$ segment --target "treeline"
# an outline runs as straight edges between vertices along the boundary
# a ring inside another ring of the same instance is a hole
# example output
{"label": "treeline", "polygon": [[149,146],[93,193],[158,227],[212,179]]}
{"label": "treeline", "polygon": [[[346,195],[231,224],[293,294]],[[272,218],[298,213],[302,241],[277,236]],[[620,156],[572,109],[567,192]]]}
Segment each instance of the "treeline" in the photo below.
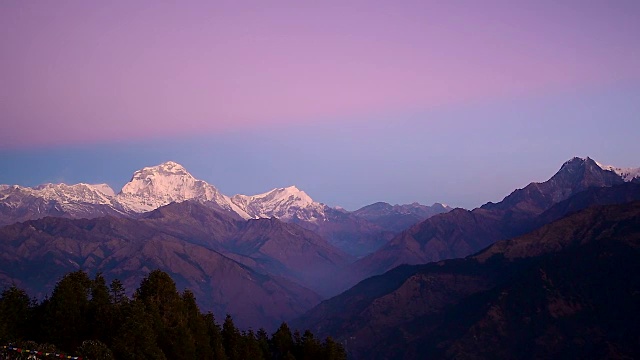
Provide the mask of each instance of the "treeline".
{"label": "treeline", "polygon": [[330,338],[320,341],[310,331],[292,333],[285,322],[270,337],[264,329],[241,331],[234,325],[231,316],[227,315],[222,324],[217,323],[212,313],[202,314],[191,291],[178,292],[175,283],[168,274],[156,269],[143,279],[132,300],[127,296],[123,285],[117,278],[107,286],[105,279],[99,274],[92,280],[83,270],[67,274],[56,285],[50,297],[40,302],[30,298],[24,291],[14,286],[4,289],[0,299],[0,346],[10,344],[45,352],[62,352],[92,360],[113,359],[294,359],[347,359],[343,347]]}

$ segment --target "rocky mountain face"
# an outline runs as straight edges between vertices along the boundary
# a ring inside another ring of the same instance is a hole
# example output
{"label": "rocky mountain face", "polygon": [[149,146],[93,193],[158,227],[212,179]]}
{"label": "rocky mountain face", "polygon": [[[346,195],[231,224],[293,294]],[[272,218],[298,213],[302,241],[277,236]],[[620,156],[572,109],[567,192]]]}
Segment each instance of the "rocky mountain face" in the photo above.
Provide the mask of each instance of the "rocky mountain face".
{"label": "rocky mountain face", "polygon": [[640,354],[635,328],[640,317],[640,280],[630,275],[640,270],[640,202],[589,207],[517,238],[500,241],[474,256],[431,263],[424,265],[400,266],[382,275],[367,279],[340,295],[322,303],[293,323],[293,327],[310,329],[321,336],[330,334],[345,344],[353,359],[494,358],[637,358]]}
{"label": "rocky mountain face", "polygon": [[449,206],[438,203],[428,206],[416,203],[401,205],[393,205],[383,202],[378,202],[373,204],[363,207],[353,212],[355,216],[362,218],[377,225],[390,232],[399,233],[404,230],[435,215],[453,210]]}
{"label": "rocky mountain face", "polygon": [[290,221],[302,227],[310,230],[320,235],[335,246],[356,258],[360,258],[373,252],[385,244],[395,236],[395,233],[387,230],[365,219],[358,217],[351,213],[330,208],[326,206],[324,210],[325,221],[317,222],[306,221],[295,218]]}
{"label": "rocky mountain face", "polygon": [[377,251],[358,261],[353,266],[356,277],[352,282],[374,275],[379,274],[402,264],[418,264],[445,259],[463,257],[475,252],[497,241],[521,235],[542,224],[536,222],[539,215],[550,209],[554,205],[576,194],[592,188],[600,188],[621,185],[634,179],[626,178],[613,171],[604,169],[591,159],[573,158],[565,163],[553,177],[543,183],[532,183],[522,189],[516,190],[499,203],[489,203],[470,211],[459,209],[434,216],[408,229],[390,241]]}
{"label": "rocky mountain face", "polygon": [[80,269],[93,273],[100,271],[108,278],[119,278],[131,289],[151,270],[160,269],[172,275],[179,286],[193,290],[204,309],[213,310],[221,319],[228,312],[242,324],[272,328],[315,305],[320,299],[319,295],[303,285],[325,291],[330,288],[331,278],[349,262],[349,258],[316,234],[292,224],[284,223],[276,219],[260,219],[247,222],[230,217],[226,211],[212,209],[197,202],[186,201],[165,206],[148,213],[139,219],[108,217],[85,219],[43,218],[0,228],[0,244],[2,260],[0,267],[0,281],[6,285],[14,283],[43,296],[63,273]]}
{"label": "rocky mountain face", "polygon": [[489,203],[482,205],[482,209],[503,211],[509,213],[511,217],[516,218],[522,217],[526,218],[532,215],[538,215],[553,205],[591,187],[608,187],[621,184],[632,179],[626,178],[611,170],[605,169],[596,162],[588,157],[584,159],[576,157],[564,163],[558,172],[547,181],[540,183],[532,183],[522,189],[516,190],[500,202],[495,204]]}

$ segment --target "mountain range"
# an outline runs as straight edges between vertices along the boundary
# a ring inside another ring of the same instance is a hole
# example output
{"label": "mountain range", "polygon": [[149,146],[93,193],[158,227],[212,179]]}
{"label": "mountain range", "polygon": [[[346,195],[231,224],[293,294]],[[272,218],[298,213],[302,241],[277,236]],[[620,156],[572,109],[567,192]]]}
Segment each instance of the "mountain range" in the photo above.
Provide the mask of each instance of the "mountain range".
{"label": "mountain range", "polygon": [[[131,180],[116,194],[107,184],[46,184],[32,188],[13,185],[0,185],[0,219],[5,226],[0,228],[0,244],[3,262],[0,266],[0,284],[16,283],[39,297],[45,296],[58,278],[67,272],[82,269],[92,272],[101,272],[108,278],[119,278],[131,290],[151,270],[159,268],[173,275],[179,287],[192,289],[205,309],[212,310],[220,319],[227,313],[233,314],[239,325],[272,328],[282,321],[300,315],[324,298],[342,289],[333,280],[359,255],[371,252],[393,236],[393,231],[342,209],[335,209],[314,201],[304,192],[292,186],[253,196],[237,195],[231,197],[221,194],[214,186],[195,178],[176,162],[167,162],[157,166],[144,168],[134,173]],[[411,205],[418,214],[404,210],[397,215],[417,222],[436,213],[450,210],[443,206]],[[355,255],[344,252],[342,248],[354,250]]]}
{"label": "mountain range", "polygon": [[[377,251],[361,259],[352,266],[359,279],[379,274],[402,264],[419,264],[446,259],[463,257],[480,250],[495,242],[524,234],[543,224],[538,217],[556,204],[591,188],[609,187],[626,183],[640,184],[640,175],[637,170],[628,169],[613,171],[617,168],[603,166],[589,158],[580,158],[576,157],[564,163],[558,172],[548,180],[540,183],[534,182],[521,189],[517,189],[498,203],[489,203],[472,210],[456,209],[450,212],[429,218],[409,228],[394,238]],[[556,220],[547,217],[547,221]],[[636,176],[628,176],[631,172]]]}
{"label": "mountain range", "polygon": [[181,288],[191,288],[202,306],[220,318],[230,312],[242,327],[260,326],[270,329],[310,308],[323,298],[299,283],[317,281],[319,276],[328,276],[347,262],[347,258],[317,235],[294,225],[283,223],[276,219],[259,219],[246,222],[236,220],[221,212],[217,212],[198,203],[188,201],[167,205],[155,210],[138,219],[109,216],[91,219],[72,219],[51,217],[14,224],[0,228],[0,251],[2,259],[0,278],[4,284],[14,283],[40,298],[50,292],[55,281],[68,272],[82,269],[92,273],[101,272],[108,279],[119,278],[130,292],[138,282],[152,270],[161,269],[171,274]]}
{"label": "mountain range", "polygon": [[[513,192],[498,203],[488,203],[474,210],[454,209],[442,204],[427,206],[418,204],[396,205],[376,203],[351,212],[319,203],[294,186],[276,189],[263,194],[226,196],[206,182],[196,179],[177,163],[169,162],[137,171],[117,195],[108,185],[66,184],[47,184],[32,188],[0,184],[0,236],[0,285],[15,283],[38,296],[45,296],[63,273],[80,269],[93,273],[102,272],[107,279],[120,278],[130,291],[151,270],[160,269],[172,275],[180,288],[191,288],[203,309],[213,311],[218,318],[229,312],[243,328],[263,326],[271,330],[282,321],[298,317],[297,326],[315,328],[314,333],[336,336],[354,356],[370,356],[366,348],[374,349],[374,343],[386,344],[419,344],[422,338],[407,334],[418,332],[422,311],[414,307],[435,299],[428,294],[397,291],[424,266],[432,268],[446,259],[463,258],[501,241],[524,236],[594,205],[620,204],[640,200],[640,170],[604,166],[588,158],[573,158],[562,165],[559,171],[547,181],[526,186]],[[482,269],[474,267],[480,276],[448,277],[463,288],[452,291],[461,297],[493,289],[504,283],[502,278],[483,278]],[[443,309],[456,302],[458,298],[435,294]],[[416,345],[415,351],[442,354],[430,348],[425,350]],[[361,331],[379,329],[383,337]],[[450,286],[439,279],[434,286]],[[348,291],[320,303],[344,290]],[[380,350],[379,354],[398,354]]]}
{"label": "mountain range", "polygon": [[[278,218],[286,222],[295,222],[301,226],[319,233],[334,245],[356,257],[360,257],[372,252],[392,238],[402,227],[397,224],[381,221],[364,216],[358,216],[358,211],[352,213],[316,202],[303,191],[294,186],[274,189],[265,193],[251,196],[243,195],[226,196],[214,186],[194,177],[180,164],[169,161],[159,165],[138,170],[117,194],[106,184],[91,185],[82,183],[73,185],[59,184],[45,184],[32,188],[15,185],[0,185],[0,226],[49,216],[73,218],[93,218],[106,215],[136,217],[173,202],[196,201],[210,207],[224,210],[238,219]],[[401,220],[401,224],[411,225],[439,213],[449,211],[449,207],[436,203],[432,207],[413,203],[410,207],[400,205],[392,206],[387,215]]]}
{"label": "mountain range", "polygon": [[[293,327],[308,328],[322,336],[329,334],[345,344],[352,359],[497,358],[635,358],[639,356],[637,324],[640,318],[640,282],[634,274],[640,270],[640,200],[630,203],[589,207],[514,239],[499,241],[477,254],[463,259],[454,259],[420,265],[402,265],[381,275],[369,278],[343,293],[322,303],[294,322]],[[635,197],[640,199],[640,186],[634,184]]]}

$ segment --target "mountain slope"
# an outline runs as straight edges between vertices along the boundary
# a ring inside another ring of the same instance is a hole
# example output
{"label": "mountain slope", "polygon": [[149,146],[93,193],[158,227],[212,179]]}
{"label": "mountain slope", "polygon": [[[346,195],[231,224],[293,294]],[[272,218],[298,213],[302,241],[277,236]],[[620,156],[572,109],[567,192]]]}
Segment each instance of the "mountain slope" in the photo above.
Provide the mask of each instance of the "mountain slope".
{"label": "mountain slope", "polygon": [[149,226],[181,239],[216,250],[233,259],[260,272],[281,276],[324,294],[334,294],[332,277],[352,261],[351,257],[333,246],[318,235],[293,224],[285,223],[277,219],[236,220],[224,211],[212,209],[198,202],[187,201],[164,206],[145,215],[140,221]]}
{"label": "mountain slope", "polygon": [[603,169],[592,159],[573,158],[563,164],[560,170],[547,181],[540,183],[532,183],[522,189],[517,189],[498,203],[489,203],[471,211],[456,209],[447,213],[434,216],[412,227],[396,237],[379,250],[354,264],[354,269],[360,279],[383,272],[401,264],[417,264],[451,258],[463,257],[481,249],[499,240],[506,239],[523,234],[535,228],[534,220],[541,214],[556,204],[576,194],[591,188],[606,187],[624,184],[625,180],[615,172]]}
{"label": "mountain slope", "polygon": [[275,189],[266,193],[251,196],[243,195],[236,195],[231,198],[221,193],[212,185],[197,179],[179,164],[169,161],[156,166],[146,167],[135,172],[130,180],[117,195],[106,185],[92,185],[80,184],[69,186],[62,184],[55,185],[49,184],[34,188],[4,185],[0,186],[0,226],[47,216],[58,216],[72,218],[94,218],[106,215],[140,217],[143,213],[152,211],[168,204],[189,201],[199,202],[213,209],[225,211],[238,219],[277,218],[289,223],[296,223],[305,228],[317,232],[334,245],[354,256],[361,256],[371,253],[391,238],[392,234],[376,225],[355,217],[341,214],[325,205],[314,201],[304,192],[293,186]]}
{"label": "mountain slope", "polygon": [[331,208],[323,204],[314,201],[303,191],[294,186],[284,188],[275,189],[266,193],[252,196],[236,195],[231,198],[232,202],[252,217],[257,218],[277,218],[286,222],[293,223],[318,234],[334,246],[354,257],[361,257],[371,253],[391,239],[394,233],[375,223],[351,213]]}
{"label": "mountain slope", "polygon": [[367,279],[346,292],[322,303],[292,324],[299,328],[309,328],[322,336],[329,334],[344,342],[354,358],[404,358],[409,359],[432,358],[557,358],[582,354],[587,357],[607,358],[617,354],[636,358],[640,350],[634,330],[640,315],[640,280],[627,278],[640,269],[640,201],[627,204],[591,207],[547,225],[529,234],[510,240],[501,241],[474,256],[423,265],[399,267],[382,275]]}
{"label": "mountain slope", "polygon": [[172,275],[179,287],[192,289],[203,309],[212,310],[220,319],[228,312],[242,325],[263,326],[272,329],[281,322],[301,313],[319,301],[319,296],[310,290],[283,278],[256,271],[208,247],[184,239],[161,230],[150,221],[141,221],[124,218],[70,219],[48,218],[16,224],[0,228],[0,281],[6,286],[14,282],[32,293],[43,297],[64,273],[81,269],[94,273],[100,270],[108,279],[120,278],[131,292],[137,283],[153,269],[160,269]]}
{"label": "mountain slope", "polygon": [[[356,268],[361,277],[381,272],[402,263],[418,263],[431,260],[465,255],[497,240],[520,234],[530,229],[527,221],[568,196],[591,187],[612,186],[626,181],[640,182],[637,169],[622,169],[600,165],[589,159],[574,158],[564,164],[561,170],[547,182],[535,183],[516,191],[497,204],[489,203],[474,211],[471,217],[455,211],[442,225],[436,220],[431,228],[426,224],[417,225],[390,241],[400,230],[433,214],[448,209],[440,206],[426,207],[414,204],[392,206],[381,202],[350,213],[334,209],[314,201],[304,192],[295,187],[281,188],[253,196],[239,195],[228,197],[206,182],[195,178],[180,165],[171,161],[136,171],[130,180],[116,196],[107,185],[55,185],[49,184],[34,188],[24,188],[17,186],[0,185],[0,225],[50,216],[59,216],[71,218],[93,218],[107,215],[139,217],[143,213],[174,202],[195,201],[242,219],[275,217],[318,233],[333,245],[357,258],[369,255],[380,248],[381,253],[362,260]],[[475,232],[471,223],[488,223],[492,233]],[[444,239],[438,233],[438,226],[443,230],[456,232],[465,236]],[[455,229],[456,216],[472,227]],[[433,239],[423,238],[431,233],[437,233]],[[498,230],[494,226],[495,220],[500,224]]]}
{"label": "mountain slope", "polygon": [[[49,218],[0,228],[0,240],[3,244],[7,262],[0,266],[0,277],[6,285],[16,280],[32,290],[49,285],[66,270],[84,269],[90,272],[101,271],[112,277],[123,274],[125,283],[137,284],[141,277],[156,267],[178,276],[180,285],[197,287],[196,293],[205,306],[212,306],[224,315],[223,310],[237,309],[242,303],[227,308],[225,297],[244,296],[255,292],[258,297],[245,300],[255,309],[246,313],[256,315],[257,309],[264,314],[260,315],[264,321],[279,321],[307,309],[318,299],[317,292],[327,296],[337,293],[335,278],[353,259],[334,247],[318,235],[293,224],[285,223],[277,219],[259,219],[246,221],[223,209],[209,206],[197,201],[184,201],[163,206],[136,219],[106,217],[89,220],[68,220]],[[44,248],[51,246],[77,250],[44,252],[36,259],[29,247],[33,240]],[[248,279],[257,282],[272,281],[280,287],[275,289],[252,289],[256,284],[244,284]],[[33,278],[40,262],[61,268],[37,274],[43,279]],[[287,296],[291,298],[291,309],[275,303],[269,311],[261,309],[274,301],[283,302]],[[35,267],[16,272],[14,268],[28,266],[33,261]],[[223,266],[226,272],[221,273],[218,265]],[[274,290],[274,300],[267,294]],[[32,227],[39,231],[29,232]]]}
{"label": "mountain slope", "polygon": [[379,202],[360,208],[352,213],[356,216],[362,218],[379,226],[388,231],[398,233],[432,216],[452,210],[450,207],[442,204],[436,203],[431,206],[422,205],[418,203],[407,204],[403,205],[393,205],[383,202]]}

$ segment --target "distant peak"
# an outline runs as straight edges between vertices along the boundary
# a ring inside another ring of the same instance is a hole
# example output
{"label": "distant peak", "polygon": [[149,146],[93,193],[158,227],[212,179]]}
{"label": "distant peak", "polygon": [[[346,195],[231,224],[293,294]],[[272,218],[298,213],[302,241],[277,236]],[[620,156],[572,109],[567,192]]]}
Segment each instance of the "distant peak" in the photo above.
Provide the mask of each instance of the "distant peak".
{"label": "distant peak", "polygon": [[171,161],[167,161],[163,163],[158,166],[175,167],[181,167],[183,166],[177,163],[178,162]]}
{"label": "distant peak", "polygon": [[186,171],[186,169],[180,164],[173,161],[167,161],[155,167],[160,168],[165,170],[176,171]]}
{"label": "distant peak", "polygon": [[305,194],[305,192],[301,190],[294,185],[293,185],[291,186],[290,186],[283,188],[274,189],[273,191],[283,192],[287,194],[295,195],[300,194]]}
{"label": "distant peak", "polygon": [[430,207],[437,207],[450,208],[452,207],[445,203],[443,203],[436,202]]}
{"label": "distant peak", "polygon": [[591,158],[587,157],[583,158],[584,157],[578,157],[576,156],[564,162],[563,167],[567,165],[578,164],[580,164],[586,162],[586,161]]}
{"label": "distant peak", "polygon": [[626,167],[628,168],[617,167],[610,165],[604,165],[598,162],[595,162],[597,166],[599,166],[602,170],[609,171],[613,172],[620,176],[625,182],[632,181],[637,178],[640,178],[640,168],[636,168]]}
{"label": "distant peak", "polygon": [[145,167],[139,170],[134,173],[134,179],[136,176],[147,176],[151,174],[172,175],[191,175],[183,166],[173,161],[168,161],[161,164],[154,166],[149,167]]}
{"label": "distant peak", "polygon": [[293,196],[294,197],[302,200],[311,204],[313,201],[305,192],[301,190],[295,185],[293,185],[283,188],[276,188],[271,191],[264,194],[258,195],[256,197],[268,196],[287,197]]}
{"label": "distant peak", "polygon": [[564,163],[563,164],[560,170],[569,169],[573,169],[581,167],[585,165],[594,165],[600,167],[598,163],[589,157],[574,157]]}
{"label": "distant peak", "polygon": [[565,169],[573,169],[578,168],[584,166],[588,166],[592,169],[599,169],[607,171],[612,171],[623,177],[627,182],[631,178],[640,176],[640,168],[622,168],[610,165],[604,165],[600,162],[596,161],[589,157],[574,157],[567,161],[562,165],[561,170]]}

